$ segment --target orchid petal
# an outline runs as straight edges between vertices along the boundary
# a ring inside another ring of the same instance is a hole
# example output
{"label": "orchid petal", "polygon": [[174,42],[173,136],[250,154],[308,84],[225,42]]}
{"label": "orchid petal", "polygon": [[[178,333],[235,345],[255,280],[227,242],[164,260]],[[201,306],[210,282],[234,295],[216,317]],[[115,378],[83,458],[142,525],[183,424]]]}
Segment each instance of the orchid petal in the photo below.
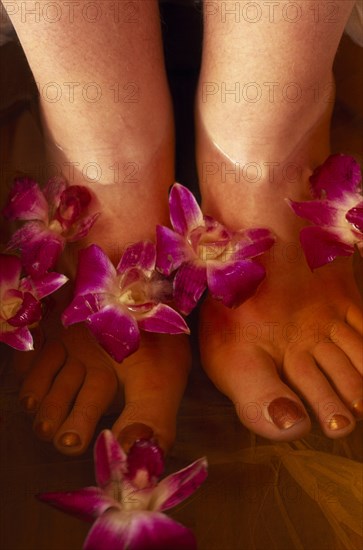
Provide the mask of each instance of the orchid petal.
{"label": "orchid petal", "polygon": [[117,275],[114,266],[108,257],[98,245],[91,245],[85,249],[80,250],[77,274],[75,286],[75,295],[82,294],[86,294],[96,292],[105,292],[113,283]]}
{"label": "orchid petal", "polygon": [[233,248],[230,254],[228,254],[228,248],[225,250],[228,255],[227,261],[232,260],[240,260],[257,257],[270,249],[275,242],[275,238],[269,230],[264,228],[256,228],[236,233],[236,237],[241,234],[241,239],[236,241],[232,240],[232,244]]}
{"label": "orchid petal", "polygon": [[341,199],[347,193],[357,193],[361,180],[361,176],[360,167],[353,157],[345,155],[331,155],[323,164],[316,169],[310,179],[311,188],[315,198],[324,198],[324,194],[329,199]]}
{"label": "orchid petal", "polygon": [[127,247],[125,250],[117,267],[117,272],[122,273],[131,268],[137,268],[145,272],[151,272],[155,268],[156,251],[154,243],[147,241],[141,241]]}
{"label": "orchid petal", "polygon": [[138,321],[139,328],[143,330],[156,333],[177,334],[185,333],[189,334],[190,331],[182,316],[173,309],[167,305],[160,303],[149,312],[141,317]]}
{"label": "orchid petal", "polygon": [[115,510],[108,510],[97,520],[88,535],[83,548],[85,550],[183,550],[196,550],[195,538],[191,531],[163,514],[149,511],[137,512],[119,512]]}
{"label": "orchid petal", "polygon": [[61,317],[63,325],[67,327],[73,324],[86,321],[93,314],[101,310],[105,307],[104,295],[93,293],[76,296],[63,312]]}
{"label": "orchid petal", "polygon": [[23,301],[20,307],[14,316],[6,320],[11,326],[18,327],[27,326],[32,324],[40,320],[42,315],[42,311],[40,302],[29,292],[25,292],[23,297]]}
{"label": "orchid petal", "polygon": [[[124,476],[133,483],[137,488],[137,479],[138,473],[142,470],[148,473],[148,486],[154,485],[156,481],[161,475],[164,469],[164,464],[163,453],[159,446],[153,441],[144,439],[135,442],[132,446],[127,456],[127,474]],[[142,489],[145,487],[139,487]]]}
{"label": "orchid petal", "polygon": [[150,312],[153,307],[155,307],[155,303],[154,301],[152,302],[146,302],[142,304],[136,304],[130,305],[129,304],[128,309],[137,320],[139,323],[139,320],[140,316]]}
{"label": "orchid petal", "polygon": [[174,298],[176,306],[183,314],[187,315],[194,309],[206,288],[207,284],[206,265],[199,265],[195,263],[189,262],[182,265],[177,272],[174,281]]}
{"label": "orchid petal", "polygon": [[113,434],[110,430],[103,430],[97,438],[94,448],[94,455],[96,479],[99,486],[103,488],[113,481],[121,482],[127,469],[127,456]]}
{"label": "orchid petal", "polygon": [[208,215],[203,215],[205,230],[207,234],[212,234],[216,236],[215,241],[225,241],[229,240],[232,236],[232,232],[230,231],[219,222],[212,217]]}
{"label": "orchid petal", "polygon": [[177,183],[175,183],[172,188],[169,197],[170,217],[172,225],[175,231],[183,235],[186,235],[199,226],[204,226],[203,214],[193,194],[185,187]]}
{"label": "orchid petal", "polygon": [[24,177],[22,178],[15,178],[11,191],[10,191],[7,203],[3,211],[4,216],[8,219],[13,220],[42,220],[46,222],[48,219],[48,205],[45,197],[37,183],[29,177]]}
{"label": "orchid petal", "polygon": [[185,500],[197,490],[207,477],[207,459],[201,458],[185,468],[163,479],[153,491],[151,506],[153,510],[157,510],[164,511],[177,505]]}
{"label": "orchid petal", "polygon": [[188,236],[188,241],[193,249],[198,250],[198,254],[200,258],[200,255],[203,249],[203,261],[207,261],[211,258],[214,258],[222,252],[231,240],[232,234],[222,225],[211,217],[209,216],[204,216],[205,224],[204,226],[200,226],[193,230]]}
{"label": "orchid petal", "polygon": [[180,265],[189,259],[188,250],[185,240],[183,236],[166,227],[158,225],[156,228],[156,236],[157,242],[156,246],[157,252],[157,256],[156,265],[160,272],[167,276],[180,267]]}
{"label": "orchid petal", "polygon": [[145,278],[143,274],[139,269],[135,268],[131,268],[122,274],[122,275],[120,279],[121,280],[120,287],[121,288],[125,289],[130,286],[137,282],[144,281],[145,281]]}
{"label": "orchid petal", "polygon": [[116,306],[107,305],[104,309],[91,315],[87,320],[90,330],[96,337],[101,346],[119,363],[128,356],[138,349],[140,341],[140,335],[137,323],[132,316],[122,309]]}
{"label": "orchid petal", "polygon": [[322,200],[298,202],[287,200],[288,203],[296,215],[318,225],[325,225],[329,226],[334,224],[338,214],[338,210],[329,200]]}
{"label": "orchid petal", "polygon": [[352,208],[347,212],[346,217],[347,221],[353,224],[359,231],[363,233],[363,202],[361,202],[353,208]]}
{"label": "orchid petal", "polygon": [[55,211],[58,207],[60,203],[62,193],[63,193],[67,186],[66,180],[60,176],[54,176],[48,180],[43,190],[44,195],[49,205],[53,215],[54,215]]}
{"label": "orchid petal", "polygon": [[14,232],[8,244],[8,249],[22,249],[22,247],[28,245],[31,241],[35,240],[41,240],[41,238],[49,233],[49,229],[47,227],[44,222],[35,220],[36,221],[30,221],[24,224],[21,228]]}
{"label": "orchid petal", "polygon": [[249,260],[241,260],[243,261],[230,262],[223,264],[216,262],[209,262],[207,266],[207,273],[208,287],[214,298],[221,301],[226,306],[232,308],[236,308],[253,295],[264,278],[265,278],[265,268],[256,262]]}
{"label": "orchid petal", "polygon": [[87,236],[90,230],[100,215],[99,211],[76,222],[72,228],[72,235],[67,235],[67,242],[75,242]]}
{"label": "orchid petal", "polygon": [[338,236],[331,232],[319,226],[304,227],[300,233],[300,241],[306,257],[309,267],[313,270],[326,264],[332,261],[338,256],[348,256],[352,255],[354,251],[354,246],[341,242]]}
{"label": "orchid petal", "polygon": [[18,257],[12,255],[0,254],[0,301],[4,300],[3,299],[4,295],[8,289],[17,289],[19,285],[19,280],[21,272],[21,263]]}
{"label": "orchid petal", "polygon": [[49,273],[46,273],[42,276],[38,278],[34,279],[30,277],[23,278],[20,283],[19,289],[23,291],[28,291],[35,295],[39,301],[40,300],[56,291],[66,283],[68,279],[65,275],[53,272]]}
{"label": "orchid petal", "polygon": [[33,339],[31,333],[27,327],[19,327],[12,331],[8,330],[2,331],[2,327],[0,323],[0,341],[6,344],[19,351],[28,351],[33,350]]}
{"label": "orchid petal", "polygon": [[39,277],[44,275],[48,271],[53,269],[58,259],[64,248],[65,243],[62,237],[50,234],[49,236],[39,241],[29,243],[28,248],[23,248],[21,254],[22,262],[25,270],[31,277]]}
{"label": "orchid petal", "polygon": [[36,277],[43,275],[46,271],[51,270],[55,264],[64,247],[65,242],[62,236],[47,229],[42,222],[27,222],[23,227],[16,231],[12,237],[8,245],[9,249],[19,249],[21,252],[22,261],[24,268],[29,275]]}
{"label": "orchid petal", "polygon": [[105,494],[103,490],[97,487],[89,487],[78,490],[69,492],[57,492],[41,493],[36,496],[41,501],[51,505],[56,508],[76,516],[80,519],[87,521],[93,521],[95,517],[102,515],[108,509],[117,505],[116,501]]}
{"label": "orchid petal", "polygon": [[[245,237],[252,240],[258,240],[256,241],[262,240],[262,241],[270,237],[271,237],[272,234],[270,230],[266,228],[250,228],[242,231]],[[238,231],[237,234],[239,233]]]}
{"label": "orchid petal", "polygon": [[73,225],[81,216],[91,201],[92,197],[91,194],[85,186],[72,185],[66,188],[61,194],[58,208],[54,214],[54,218],[58,220],[62,225],[63,229],[67,229]]}

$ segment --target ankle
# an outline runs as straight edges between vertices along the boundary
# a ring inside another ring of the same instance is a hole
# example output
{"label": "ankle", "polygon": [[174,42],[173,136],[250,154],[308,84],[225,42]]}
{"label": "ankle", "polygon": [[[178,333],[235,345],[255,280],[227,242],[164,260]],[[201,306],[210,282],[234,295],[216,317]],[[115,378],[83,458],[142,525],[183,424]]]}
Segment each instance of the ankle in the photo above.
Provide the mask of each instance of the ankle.
{"label": "ankle", "polygon": [[[329,73],[318,85],[318,90],[312,86],[306,86],[304,90],[299,89],[299,96],[293,101],[288,101],[281,97],[270,97],[272,93],[261,94],[257,101],[249,101],[236,92],[234,100],[222,93],[224,81],[219,86],[218,82],[206,83],[200,79],[196,103],[197,143],[199,148],[204,149],[206,140],[232,162],[245,164],[252,161],[257,162],[283,163],[288,159],[300,157],[300,161],[305,163],[314,162],[314,156],[319,161],[329,148],[329,128],[335,94],[334,77]],[[210,96],[206,95],[204,88],[212,83],[218,90]],[[313,150],[307,146],[315,141]],[[319,140],[320,146],[316,153],[316,145]],[[261,88],[257,83],[253,83],[256,87]]]}
{"label": "ankle", "polygon": [[281,234],[290,239],[293,227],[295,233],[301,225],[292,214],[286,204],[284,199],[288,197],[298,200],[309,199],[309,178],[314,168],[323,162],[330,153],[329,141],[330,111],[326,110],[319,118],[313,121],[305,133],[294,131],[299,144],[289,147],[277,138],[274,144],[275,156],[271,156],[271,149],[249,143],[236,161],[229,151],[225,151],[211,136],[202,121],[202,117],[197,112],[197,164],[204,211],[218,219],[229,227],[236,229],[246,226],[284,227]]}

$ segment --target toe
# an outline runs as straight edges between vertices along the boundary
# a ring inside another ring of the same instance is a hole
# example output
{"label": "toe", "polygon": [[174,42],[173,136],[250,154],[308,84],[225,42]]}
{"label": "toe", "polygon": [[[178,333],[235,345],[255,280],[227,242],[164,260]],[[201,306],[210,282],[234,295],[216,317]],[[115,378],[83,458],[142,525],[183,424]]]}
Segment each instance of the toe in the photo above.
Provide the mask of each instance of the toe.
{"label": "toe", "polygon": [[346,321],[352,328],[356,330],[356,332],[362,336],[363,336],[363,313],[362,308],[354,304],[352,304],[349,308],[346,315]]}
{"label": "toe", "polygon": [[349,359],[342,350],[332,343],[319,343],[314,350],[313,355],[319,367],[324,373],[333,387],[335,391],[357,419],[363,419],[363,392],[362,377],[353,366]]}
{"label": "toe", "polygon": [[360,335],[346,323],[339,322],[332,325],[331,332],[329,335],[330,340],[343,350],[359,373],[363,375],[363,341]]}
{"label": "toe", "polygon": [[53,441],[56,448],[61,452],[68,455],[77,455],[83,453],[87,448],[91,440],[99,420],[106,412],[115,397],[118,385],[116,377],[112,368],[95,368],[88,368],[81,388],[74,402],[70,412],[56,433]]}
{"label": "toe", "polygon": [[113,431],[126,451],[138,439],[154,437],[166,452],[174,442],[177,411],[184,392],[191,363],[189,345],[186,338],[181,336],[155,335],[143,335],[144,342],[141,349],[121,365],[120,371],[125,390],[125,408],[113,427]]}
{"label": "toe", "polygon": [[324,374],[319,368],[313,356],[306,352],[294,354],[287,359],[285,367],[285,375],[289,384],[297,390],[310,405],[317,418],[324,433],[331,438],[337,438],[345,436],[353,430],[355,425],[354,417],[336,393]]}
{"label": "toe", "polygon": [[42,402],[35,418],[33,428],[38,437],[48,441],[52,440],[55,434],[68,415],[85,378],[85,367],[77,360],[68,359],[54,380],[52,385]]}
{"label": "toe", "polygon": [[44,349],[40,352],[26,377],[19,393],[19,399],[26,412],[33,413],[38,410],[41,402],[48,392],[57,373],[64,363],[66,358],[66,352],[64,346],[58,341],[54,341],[45,344]]}
{"label": "toe", "polygon": [[286,385],[281,381],[275,364],[271,356],[260,348],[243,350],[243,355],[238,348],[233,349],[229,348],[227,354],[220,355],[214,354],[209,359],[209,363],[204,362],[204,366],[218,388],[230,398],[234,404],[238,415],[241,421],[246,427],[264,437],[279,441],[288,441],[300,438],[310,430],[310,420],[299,397]]}
{"label": "toe", "polygon": [[14,370],[17,377],[19,381],[23,381],[35,362],[37,358],[43,347],[44,341],[44,336],[42,331],[39,326],[32,330],[33,342],[34,350],[25,353],[23,352],[14,352]]}

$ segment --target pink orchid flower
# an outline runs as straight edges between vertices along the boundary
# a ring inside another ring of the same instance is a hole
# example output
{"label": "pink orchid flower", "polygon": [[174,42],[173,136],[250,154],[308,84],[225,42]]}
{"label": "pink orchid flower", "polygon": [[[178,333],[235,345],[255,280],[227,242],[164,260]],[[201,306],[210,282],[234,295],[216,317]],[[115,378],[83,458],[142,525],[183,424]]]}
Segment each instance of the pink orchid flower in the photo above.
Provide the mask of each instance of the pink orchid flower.
{"label": "pink orchid flower", "polygon": [[157,226],[157,267],[166,277],[177,270],[174,280],[174,297],[177,308],[184,314],[189,314],[197,304],[207,287],[212,296],[228,307],[237,307],[247,299],[253,295],[265,276],[265,268],[252,259],[267,251],[273,244],[275,239],[268,229],[259,228],[236,231],[231,231],[210,216],[204,215],[192,193],[182,185],[177,183],[172,187],[169,199],[170,217],[173,230],[163,226]]}
{"label": "pink orchid flower", "polygon": [[13,234],[8,246],[8,250],[20,250],[24,269],[33,277],[40,276],[55,266],[57,260],[64,248],[66,242],[73,242],[85,237],[97,219],[99,213],[87,215],[87,209],[91,201],[91,195],[87,188],[80,186],[67,186],[66,182],[60,177],[51,178],[46,185],[43,192],[35,181],[27,177],[22,177],[15,180],[3,213],[7,219],[26,221],[24,225]]}
{"label": "pink orchid flower", "polygon": [[361,174],[359,166],[353,157],[342,155],[332,155],[320,166],[316,169],[310,178],[311,192],[314,200],[302,202],[287,200],[292,209],[298,216],[306,219],[315,224],[302,229],[300,233],[300,241],[306,257],[308,264],[312,270],[333,261],[338,256],[351,256],[354,252],[354,246],[357,245],[362,255],[363,249],[363,204],[361,190]]}
{"label": "pink orchid flower", "polygon": [[147,440],[137,441],[126,455],[111,432],[105,429],[99,436],[94,446],[95,471],[98,487],[89,487],[76,491],[64,493],[45,493],[38,495],[39,499],[61,510],[75,515],[85,520],[92,521],[96,520],[85,541],[83,550],[196,550],[195,538],[191,531],[162,513],[183,501],[196,491],[207,477],[207,462],[205,458],[200,459],[176,473],[170,475],[158,483],[158,479],[164,468],[163,453],[154,442]]}
{"label": "pink orchid flower", "polygon": [[40,300],[54,292],[69,280],[63,275],[56,273],[48,273],[34,280],[30,277],[20,278],[22,268],[20,259],[15,256],[0,254],[0,341],[5,343],[14,348],[21,351],[28,351],[33,349],[33,339],[29,327],[41,319],[42,313]]}
{"label": "pink orchid flower", "polygon": [[151,332],[173,334],[190,333],[184,320],[174,309],[163,303],[168,284],[155,269],[156,249],[152,242],[142,241],[130,246],[126,249],[116,269],[105,253],[96,244],[80,251],[74,298],[62,315],[63,324],[67,326],[85,320],[102,347],[118,362],[137,350],[140,342],[140,329]]}

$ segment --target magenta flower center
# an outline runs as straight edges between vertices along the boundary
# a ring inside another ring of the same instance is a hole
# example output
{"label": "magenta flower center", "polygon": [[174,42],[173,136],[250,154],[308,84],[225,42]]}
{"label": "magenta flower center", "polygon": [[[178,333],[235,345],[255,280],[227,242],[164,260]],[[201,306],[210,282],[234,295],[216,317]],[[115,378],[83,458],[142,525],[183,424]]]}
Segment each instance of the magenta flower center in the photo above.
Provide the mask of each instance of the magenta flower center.
{"label": "magenta flower center", "polygon": [[[107,488],[106,492],[115,502],[120,504],[121,508],[125,511],[147,510],[150,498],[150,494],[140,492],[144,487],[139,487],[133,479],[131,483],[116,481],[112,481]],[[147,473],[145,472],[145,478],[147,478]],[[145,488],[149,488],[147,484]],[[142,471],[141,476],[142,478]]]}
{"label": "magenta flower center", "polygon": [[107,495],[114,499],[117,502],[121,504],[123,503],[124,497],[122,488],[122,484],[118,480],[116,481],[111,481],[105,491]]}
{"label": "magenta flower center", "polygon": [[143,280],[139,280],[129,285],[125,288],[121,290],[118,298],[120,302],[128,308],[133,310],[133,307],[142,305],[150,301],[149,291],[147,281]]}
{"label": "magenta flower center", "polygon": [[14,296],[10,298],[1,302],[0,305],[0,317],[5,320],[10,319],[16,314],[20,307],[22,303],[22,298],[20,297]]}
{"label": "magenta flower center", "polygon": [[204,227],[198,227],[192,231],[188,238],[188,241],[196,256],[203,262],[214,260],[222,260],[225,253],[230,244],[229,236],[227,232],[220,228],[214,228],[208,229]]}
{"label": "magenta flower center", "polygon": [[350,231],[354,234],[361,235],[360,231],[354,227],[354,225],[347,220],[346,215],[348,211],[356,206],[360,196],[358,195],[347,194],[342,202],[337,202],[331,201],[337,210],[336,216],[334,222],[335,228],[335,232],[343,237]]}
{"label": "magenta flower center", "polygon": [[149,476],[149,472],[145,469],[139,469],[136,474],[132,481],[133,485],[139,490],[144,489],[151,486],[150,485]]}
{"label": "magenta flower center", "polygon": [[53,231],[58,234],[62,234],[63,230],[61,223],[56,219],[53,219],[48,226],[51,231]]}

